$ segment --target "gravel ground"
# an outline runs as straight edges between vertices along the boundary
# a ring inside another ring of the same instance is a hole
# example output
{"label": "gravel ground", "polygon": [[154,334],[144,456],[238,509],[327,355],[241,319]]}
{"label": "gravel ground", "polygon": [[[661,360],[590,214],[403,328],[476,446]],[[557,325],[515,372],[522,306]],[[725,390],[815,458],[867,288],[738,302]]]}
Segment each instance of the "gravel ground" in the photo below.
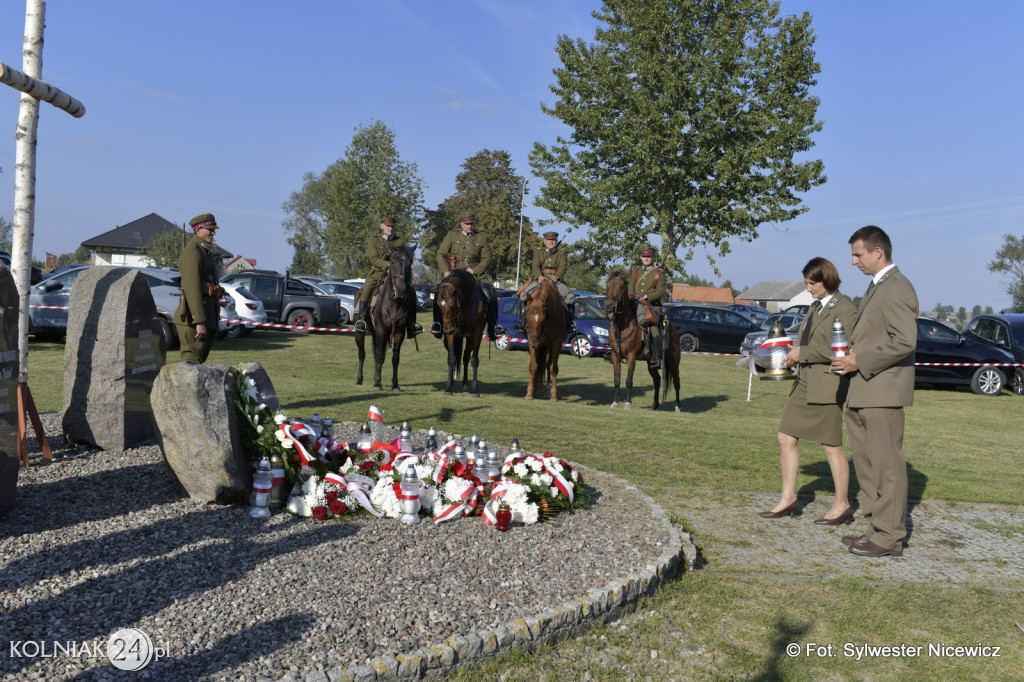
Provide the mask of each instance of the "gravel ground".
{"label": "gravel ground", "polygon": [[[264,521],[250,518],[247,507],[207,505],[188,500],[155,443],[118,453],[71,448],[60,437],[59,414],[43,414],[43,420],[57,459],[51,463],[34,454],[32,467],[20,473],[18,506],[0,524],[0,671],[6,679],[97,680],[131,676],[154,679],[278,679],[289,673],[311,679],[318,673],[361,664],[376,656],[411,651],[462,634],[526,617],[622,577],[663,554],[668,532],[648,514],[637,514],[634,488],[612,477],[588,470],[589,508],[543,523],[499,533],[476,519],[410,527],[397,521],[356,517],[347,522],[299,520],[281,512]],[[126,626],[142,629],[169,655],[135,674],[117,670],[101,655],[111,634]],[[85,644],[85,656],[32,656],[27,642]],[[336,438],[355,440],[355,425],[336,425]]]}

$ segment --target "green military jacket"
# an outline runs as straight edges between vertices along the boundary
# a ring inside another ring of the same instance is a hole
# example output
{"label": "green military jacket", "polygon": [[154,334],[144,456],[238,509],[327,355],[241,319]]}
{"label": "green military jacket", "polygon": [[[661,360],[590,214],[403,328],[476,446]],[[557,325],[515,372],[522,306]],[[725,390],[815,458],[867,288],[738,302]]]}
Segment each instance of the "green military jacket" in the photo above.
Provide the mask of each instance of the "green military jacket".
{"label": "green military jacket", "polygon": [[203,323],[217,325],[219,317],[219,303],[216,297],[204,297],[202,283],[207,282],[215,286],[218,284],[216,261],[208,245],[197,235],[192,238],[182,251],[178,266],[181,278],[182,300],[175,314],[175,324],[193,325]]}
{"label": "green military jacket", "polygon": [[391,247],[397,247],[406,245],[404,239],[393,234],[390,239],[386,238],[383,234],[378,234],[367,237],[366,246],[366,256],[369,263],[369,267],[368,276],[378,273],[386,272],[389,268],[390,250]]}
{"label": "green military jacket", "polygon": [[664,272],[658,267],[653,265],[647,269],[641,266],[632,270],[629,277],[628,286],[628,292],[631,297],[639,299],[646,295],[652,305],[660,306],[666,292],[665,282],[666,278]]}
{"label": "green military jacket", "polygon": [[567,260],[565,251],[557,247],[549,252],[547,248],[542,246],[535,249],[533,263],[533,275],[534,279],[538,278],[543,275],[554,275],[559,279],[563,278],[567,268]]}
{"label": "green military jacket", "polygon": [[478,279],[482,279],[491,260],[491,249],[486,235],[478,231],[474,230],[467,234],[460,229],[448,231],[437,252],[436,261],[438,269],[443,273],[449,270],[448,261],[449,255],[454,255],[456,259],[455,268],[472,268]]}

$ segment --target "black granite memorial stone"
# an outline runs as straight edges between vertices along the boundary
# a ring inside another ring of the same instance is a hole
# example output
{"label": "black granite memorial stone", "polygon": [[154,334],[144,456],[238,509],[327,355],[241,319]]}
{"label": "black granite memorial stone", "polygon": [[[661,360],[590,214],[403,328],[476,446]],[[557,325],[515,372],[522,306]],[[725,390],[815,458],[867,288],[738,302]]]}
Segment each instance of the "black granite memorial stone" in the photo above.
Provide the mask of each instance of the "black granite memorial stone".
{"label": "black granite memorial stone", "polygon": [[9,269],[0,262],[0,518],[5,515],[16,505],[17,480],[20,464],[17,454],[17,411],[18,407],[17,388],[19,369],[18,349],[19,301],[17,288]]}
{"label": "black granite memorial stone", "polygon": [[94,445],[106,450],[120,450],[137,445],[155,436],[157,432],[150,401],[153,382],[166,362],[166,352],[154,301],[145,277],[134,269],[97,267],[82,273],[77,280],[70,296],[65,359],[63,432],[70,441]]}

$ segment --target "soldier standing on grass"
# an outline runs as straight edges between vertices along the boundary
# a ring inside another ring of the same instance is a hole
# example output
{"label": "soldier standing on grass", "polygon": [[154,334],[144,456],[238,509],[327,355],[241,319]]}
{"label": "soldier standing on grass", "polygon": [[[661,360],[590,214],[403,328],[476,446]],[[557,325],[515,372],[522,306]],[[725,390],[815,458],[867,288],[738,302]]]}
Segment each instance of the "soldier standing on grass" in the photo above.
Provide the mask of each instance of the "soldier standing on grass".
{"label": "soldier standing on grass", "polygon": [[[663,270],[653,264],[657,252],[654,248],[647,246],[639,251],[641,265],[630,272],[628,283],[628,292],[631,298],[637,301],[637,318],[640,325],[650,336],[650,347],[652,356],[649,363],[652,368],[659,368],[664,357],[664,350],[660,330],[661,308],[666,291]],[[646,303],[650,305],[652,314],[657,320],[652,323],[647,316],[648,312]]]}
{"label": "soldier standing on grass", "polygon": [[173,317],[180,343],[180,353],[183,361],[201,364],[207,359],[219,327],[219,299],[225,291],[218,285],[218,266],[212,252],[212,244],[218,227],[213,215],[206,213],[195,217],[189,222],[195,234],[181,252],[178,267],[181,278],[182,299]]}

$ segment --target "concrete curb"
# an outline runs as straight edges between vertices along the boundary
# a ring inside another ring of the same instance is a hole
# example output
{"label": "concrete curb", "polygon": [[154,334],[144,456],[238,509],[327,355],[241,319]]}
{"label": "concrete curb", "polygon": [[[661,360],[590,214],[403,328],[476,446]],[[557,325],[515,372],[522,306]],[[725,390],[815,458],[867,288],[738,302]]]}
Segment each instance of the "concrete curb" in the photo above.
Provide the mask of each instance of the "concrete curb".
{"label": "concrete curb", "polygon": [[[658,588],[681,573],[691,570],[696,560],[696,548],[687,533],[681,531],[670,521],[668,513],[634,485],[616,477],[612,477],[650,507],[652,516],[664,525],[669,535],[668,546],[655,562],[636,568],[626,576],[615,580],[598,589],[589,590],[586,594],[553,606],[535,615],[509,621],[495,628],[476,631],[463,635],[455,635],[441,643],[406,653],[378,657],[366,664],[307,677],[295,673],[285,676],[284,680],[311,682],[315,679],[333,682],[382,682],[413,680],[442,676],[463,665],[477,665],[502,652],[518,649],[528,650],[586,632],[597,620],[613,621],[634,610],[641,597],[653,595]],[[585,473],[586,467],[575,465]]]}

